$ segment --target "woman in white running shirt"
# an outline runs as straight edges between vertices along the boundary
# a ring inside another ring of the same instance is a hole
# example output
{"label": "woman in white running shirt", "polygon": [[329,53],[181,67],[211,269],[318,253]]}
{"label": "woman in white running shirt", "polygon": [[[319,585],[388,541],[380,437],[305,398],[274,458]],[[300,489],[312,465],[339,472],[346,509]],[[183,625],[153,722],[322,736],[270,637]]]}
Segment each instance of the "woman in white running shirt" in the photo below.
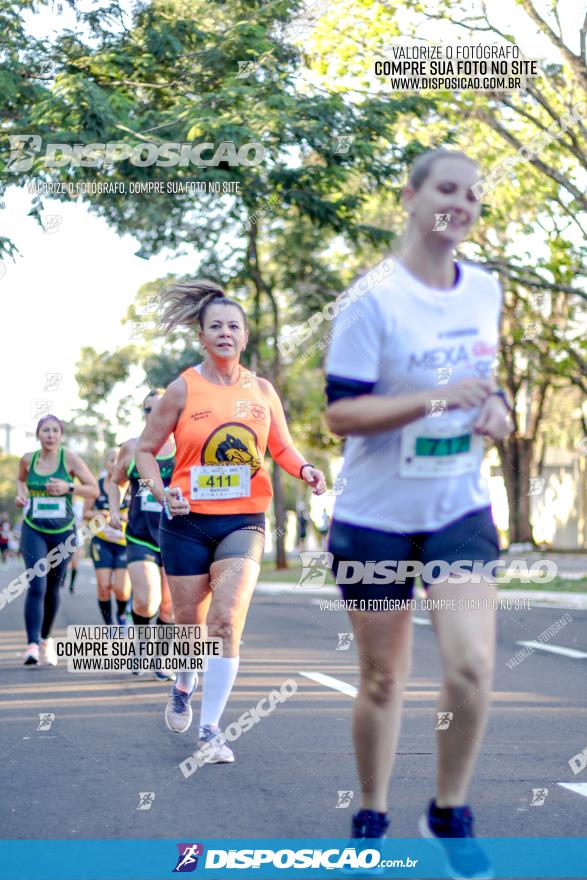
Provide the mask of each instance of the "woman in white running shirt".
{"label": "woman in white running shirt", "polygon": [[[334,432],[347,437],[342,473],[344,490],[336,499],[329,544],[340,589],[345,598],[369,601],[364,610],[349,610],[360,662],[360,686],[354,708],[353,733],[362,794],[361,810],[353,817],[353,838],[382,838],[388,829],[387,794],[399,736],[403,693],[410,672],[412,631],[410,600],[418,565],[430,599],[452,600],[456,604],[430,611],[441,655],[444,679],[437,711],[446,719],[438,734],[438,774],[436,794],[421,821],[419,832],[442,843],[453,876],[490,877],[490,864],[473,838],[473,816],[465,800],[488,714],[495,646],[495,577],[489,571],[499,555],[498,535],[492,520],[488,488],[480,473],[484,435],[498,442],[512,430],[508,402],[493,380],[502,292],[494,278],[480,267],[455,260],[454,253],[480,215],[480,207],[472,188],[480,176],[475,162],[462,153],[438,150],[422,154],[414,165],[403,194],[408,224],[398,259],[387,262],[388,271],[347,311],[361,311],[354,321],[341,312],[346,329],[334,338],[327,362],[328,423]],[[364,578],[358,580],[350,561],[364,564]],[[380,600],[396,603],[394,610],[379,610]],[[370,578],[366,562],[381,563]]]}

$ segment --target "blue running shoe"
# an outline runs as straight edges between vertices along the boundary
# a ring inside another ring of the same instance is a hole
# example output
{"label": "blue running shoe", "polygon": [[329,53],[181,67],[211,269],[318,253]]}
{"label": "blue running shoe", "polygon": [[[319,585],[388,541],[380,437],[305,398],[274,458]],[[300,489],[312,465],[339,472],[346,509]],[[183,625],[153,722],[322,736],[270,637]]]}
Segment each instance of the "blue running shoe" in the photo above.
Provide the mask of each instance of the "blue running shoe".
{"label": "blue running shoe", "polygon": [[469,806],[438,808],[434,800],[431,800],[427,813],[420,818],[419,829],[421,836],[435,841],[444,854],[449,875],[454,880],[489,880],[494,876],[491,864],[474,837],[473,829],[474,817]]}
{"label": "blue running shoe", "polygon": [[165,721],[168,729],[174,732],[182,733],[187,731],[191,724],[193,715],[190,703],[191,698],[197,685],[198,681],[196,676],[196,681],[191,691],[187,693],[179,689],[174,685],[170,694],[170,698],[166,706],[165,713]]}
{"label": "blue running shoe", "polygon": [[367,809],[362,809],[352,817],[352,838],[384,838],[389,827],[389,821],[386,813],[382,813]]}
{"label": "blue running shoe", "polygon": [[[348,844],[348,848],[353,848],[358,854],[366,850],[377,850],[381,856],[382,843],[390,824],[386,814],[367,809],[362,809],[352,817],[351,839]],[[371,868],[354,868],[346,867],[342,868],[341,873],[346,876],[356,878],[381,876],[385,870],[377,865]]]}

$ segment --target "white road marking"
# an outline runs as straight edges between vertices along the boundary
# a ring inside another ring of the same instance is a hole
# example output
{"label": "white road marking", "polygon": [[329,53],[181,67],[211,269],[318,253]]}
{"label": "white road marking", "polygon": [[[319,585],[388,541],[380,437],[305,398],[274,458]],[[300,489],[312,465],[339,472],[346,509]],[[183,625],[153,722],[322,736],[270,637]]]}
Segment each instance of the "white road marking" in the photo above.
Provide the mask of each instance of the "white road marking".
{"label": "white road marking", "polygon": [[517,644],[525,647],[529,647],[551,653],[568,657],[574,659],[582,659],[587,658],[587,653],[573,649],[555,645],[544,644],[536,641],[518,641]]}
{"label": "white road marking", "polygon": [[586,797],[587,797],[587,783],[558,783],[560,786],[568,789]]}
{"label": "white road marking", "polygon": [[327,687],[329,687],[351,697],[356,697],[357,692],[357,688],[345,682],[326,674],[305,672],[301,671],[299,674]]}
{"label": "white road marking", "polygon": [[420,625],[426,625],[431,626],[432,622],[429,620],[424,618],[416,617],[415,616],[412,618],[414,623]]}

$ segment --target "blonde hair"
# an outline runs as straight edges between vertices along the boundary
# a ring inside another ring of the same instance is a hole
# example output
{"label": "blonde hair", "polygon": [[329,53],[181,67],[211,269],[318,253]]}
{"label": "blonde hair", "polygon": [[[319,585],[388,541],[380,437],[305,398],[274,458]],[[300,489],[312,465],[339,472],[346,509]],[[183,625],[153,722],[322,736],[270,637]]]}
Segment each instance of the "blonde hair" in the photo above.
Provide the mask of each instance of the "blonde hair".
{"label": "blonde hair", "polygon": [[467,161],[475,165],[479,164],[475,160],[461,151],[451,150],[443,148],[438,148],[425,151],[418,156],[411,168],[408,179],[408,184],[416,191],[418,191],[430,173],[432,168],[436,161],[447,158],[456,159]]}
{"label": "blonde hair", "polygon": [[240,304],[227,296],[223,288],[216,283],[207,279],[201,279],[174,283],[162,296],[163,311],[160,321],[160,325],[166,334],[180,326],[193,327],[198,325],[203,330],[206,311],[211,304],[218,304],[236,306],[240,311],[247,328],[247,320],[244,310]]}

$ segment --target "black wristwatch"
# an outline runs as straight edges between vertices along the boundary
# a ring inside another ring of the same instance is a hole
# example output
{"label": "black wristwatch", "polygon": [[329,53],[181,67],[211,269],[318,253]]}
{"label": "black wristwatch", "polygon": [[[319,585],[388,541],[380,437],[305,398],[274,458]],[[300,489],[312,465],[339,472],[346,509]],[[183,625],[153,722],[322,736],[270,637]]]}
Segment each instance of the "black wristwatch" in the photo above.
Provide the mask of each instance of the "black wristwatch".
{"label": "black wristwatch", "polygon": [[74,490],[74,482],[70,483],[69,488],[68,490],[69,494],[73,494]]}
{"label": "black wristwatch", "polygon": [[513,407],[510,401],[508,396],[504,390],[500,388],[492,393],[492,395],[498,396],[503,402],[510,413],[513,411]]}
{"label": "black wristwatch", "polygon": [[307,462],[303,464],[300,469],[300,479],[303,479],[302,472],[303,474],[303,469],[306,467],[310,467],[314,468],[315,466]]}

